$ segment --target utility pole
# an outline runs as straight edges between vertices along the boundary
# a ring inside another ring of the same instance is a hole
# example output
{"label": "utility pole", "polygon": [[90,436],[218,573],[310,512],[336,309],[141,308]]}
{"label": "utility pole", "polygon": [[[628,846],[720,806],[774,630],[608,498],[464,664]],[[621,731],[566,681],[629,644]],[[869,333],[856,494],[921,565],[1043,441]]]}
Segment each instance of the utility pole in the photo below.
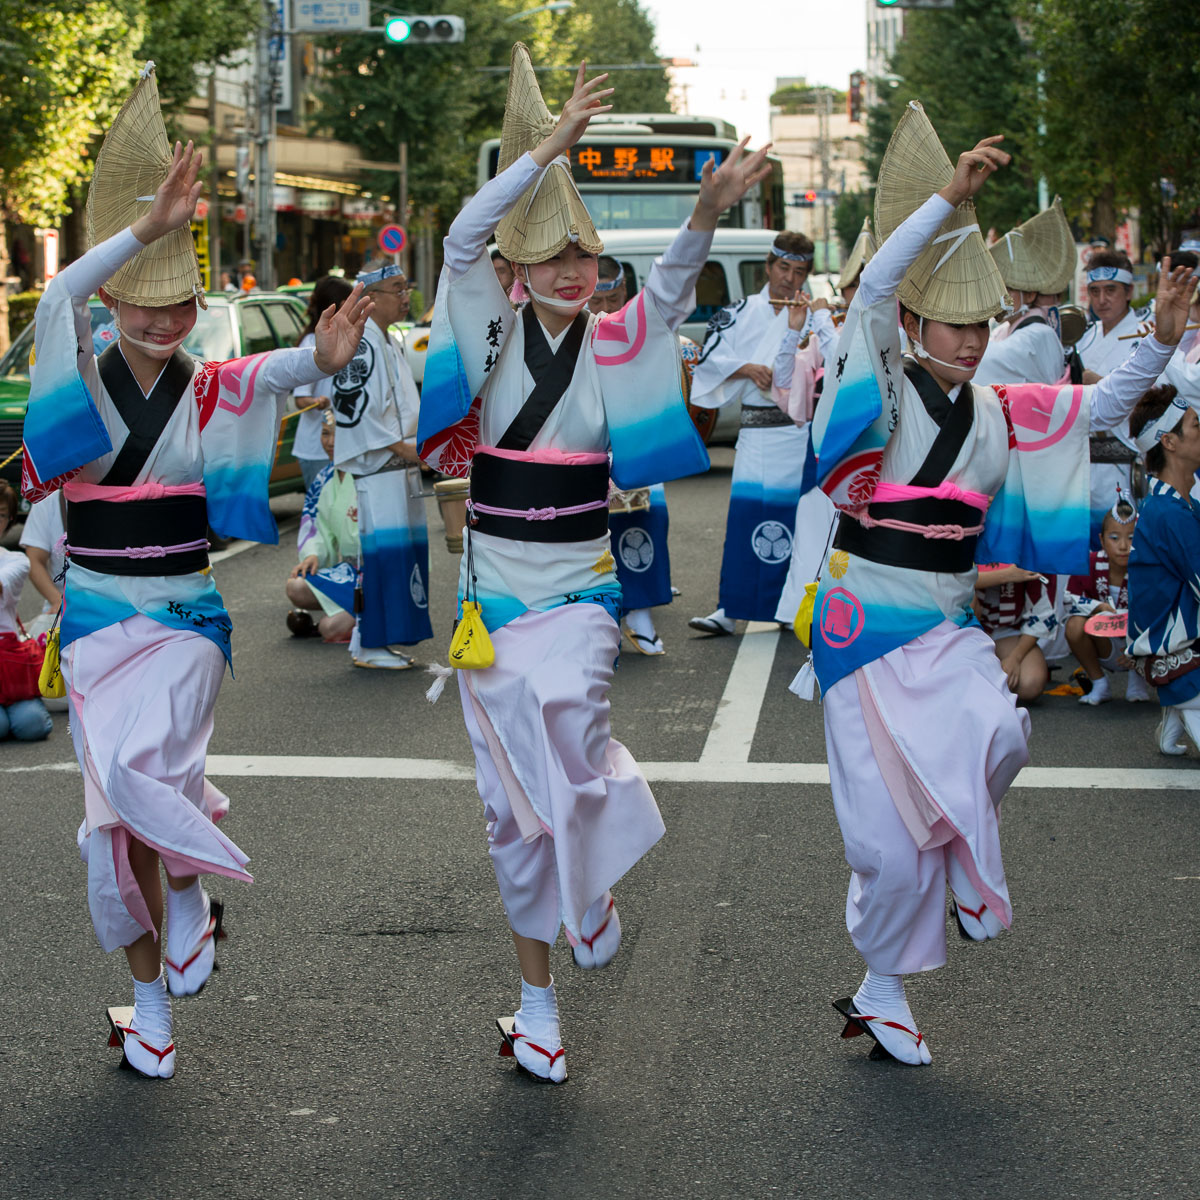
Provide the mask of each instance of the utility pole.
{"label": "utility pole", "polygon": [[211,199],[208,218],[209,241],[210,279],[213,290],[219,290],[222,267],[221,218],[221,204],[219,192],[220,171],[218,167],[218,146],[219,136],[216,91],[216,63],[210,65],[207,89],[208,120],[210,132],[210,187]]}
{"label": "utility pole", "polygon": [[[408,148],[406,139],[399,142],[398,169],[397,223],[408,231]],[[410,273],[410,255],[411,235],[406,240],[403,250],[399,254],[399,264],[407,277]]]}
{"label": "utility pole", "polygon": [[276,286],[274,258],[276,239],[276,226],[274,202],[274,160],[276,125],[277,63],[272,52],[272,40],[281,33],[276,27],[277,9],[269,5],[267,22],[259,30],[256,41],[255,74],[256,127],[254,136],[255,186],[253,237],[256,262],[256,277],[260,287],[269,290]]}
{"label": "utility pole", "polygon": [[818,93],[818,143],[822,185],[822,211],[824,255],[823,268],[827,273],[830,269],[830,223],[829,202],[831,178],[831,155],[830,124],[832,105],[832,91],[828,88],[821,88]]}

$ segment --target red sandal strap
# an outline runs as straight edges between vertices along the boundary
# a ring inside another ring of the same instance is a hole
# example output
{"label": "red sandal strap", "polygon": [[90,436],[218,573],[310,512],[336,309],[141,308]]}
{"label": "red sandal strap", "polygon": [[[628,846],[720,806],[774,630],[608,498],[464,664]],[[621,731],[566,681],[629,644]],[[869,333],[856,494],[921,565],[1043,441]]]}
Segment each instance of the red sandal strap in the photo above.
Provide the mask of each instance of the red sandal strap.
{"label": "red sandal strap", "polygon": [[547,1058],[552,1066],[557,1059],[565,1054],[565,1048],[561,1047],[556,1051],[552,1053],[537,1044],[532,1042],[526,1035],[518,1033],[514,1033],[513,1037],[514,1045],[517,1040],[524,1040],[529,1048],[541,1054]]}
{"label": "red sandal strap", "polygon": [[606,917],[590,937],[585,937],[581,935],[580,939],[581,943],[591,949],[598,938],[605,930],[611,921],[612,917],[612,913],[615,907],[615,898],[611,897],[606,912]]}
{"label": "red sandal strap", "polygon": [[213,937],[216,926],[216,919],[210,916],[209,928],[196,945],[193,954],[181,965],[177,965],[168,957],[164,955],[164,961],[169,968],[179,973],[184,972],[200,955],[203,951],[206,943]]}

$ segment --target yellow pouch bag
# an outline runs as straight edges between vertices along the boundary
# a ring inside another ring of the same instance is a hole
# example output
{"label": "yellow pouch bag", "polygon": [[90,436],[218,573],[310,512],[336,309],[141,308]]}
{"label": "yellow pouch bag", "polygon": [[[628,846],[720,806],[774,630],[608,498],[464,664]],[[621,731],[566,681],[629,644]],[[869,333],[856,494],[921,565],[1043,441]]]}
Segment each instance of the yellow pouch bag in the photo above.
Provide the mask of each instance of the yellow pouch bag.
{"label": "yellow pouch bag", "polygon": [[805,647],[811,648],[811,631],[814,612],[815,600],[820,581],[809,583],[805,585],[804,595],[793,623],[793,628],[796,636]]}
{"label": "yellow pouch bag", "polygon": [[462,615],[453,634],[448,655],[451,666],[460,669],[485,669],[492,666],[495,660],[494,648],[481,615],[481,605],[478,601],[464,600],[462,604]]}
{"label": "yellow pouch bag", "polygon": [[63,698],[66,694],[65,683],[61,672],[59,630],[56,624],[47,635],[43,662],[38,681],[40,694],[46,698]]}

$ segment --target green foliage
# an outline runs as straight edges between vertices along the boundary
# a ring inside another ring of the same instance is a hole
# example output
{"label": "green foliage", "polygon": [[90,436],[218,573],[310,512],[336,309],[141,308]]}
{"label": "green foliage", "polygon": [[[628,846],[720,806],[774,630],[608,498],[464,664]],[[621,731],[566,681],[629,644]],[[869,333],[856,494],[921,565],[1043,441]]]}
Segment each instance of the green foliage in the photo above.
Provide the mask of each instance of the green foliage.
{"label": "green foliage", "polygon": [[0,213],[9,220],[51,225],[68,210],[69,188],[91,173],[90,144],[107,126],[136,72],[126,48],[141,37],[142,18],[126,4],[96,0],[59,0],[54,7],[0,0],[0,38],[6,43],[0,58],[0,109],[4,114],[5,133],[0,142]]}
{"label": "green foliage", "polygon": [[[461,14],[468,25],[464,44],[429,47],[384,45],[378,37],[345,37],[331,41],[318,92],[321,107],[315,124],[332,135],[359,147],[364,158],[395,162],[401,141],[409,143],[409,199],[414,209],[436,208],[439,226],[444,228],[474,187],[480,142],[499,133],[507,88],[507,72],[485,74],[481,66],[507,66],[514,40],[529,45],[535,65],[567,65],[585,56],[595,64],[655,61],[652,23],[634,0],[578,0],[570,12],[505,21],[530,6],[520,0],[446,0],[438,11]],[[614,101],[621,111],[665,111],[667,80],[662,71],[613,72]],[[570,70],[538,74],[545,97],[554,112],[570,94],[574,76]],[[395,175],[380,176],[377,190],[394,192]],[[377,5],[376,19],[381,21],[385,8]]]}
{"label": "green foliage", "polygon": [[27,291],[8,296],[8,308],[10,328],[14,333],[19,331],[33,319],[37,304],[43,293],[39,291]]}
{"label": "green foliage", "polygon": [[848,256],[861,230],[864,219],[871,216],[873,227],[874,192],[848,192],[842,194],[835,208],[833,216],[836,233],[842,249],[843,260]]}
{"label": "green foliage", "polygon": [[191,98],[202,90],[195,71],[198,66],[223,62],[250,45],[265,16],[264,0],[151,0],[144,0],[138,5],[146,11],[145,35],[137,52],[137,59],[155,61],[160,96],[165,116],[180,112]]}
{"label": "green foliage", "polygon": [[952,162],[986,136],[1004,134],[1003,149],[1013,155],[1013,164],[990,180],[977,202],[984,231],[991,225],[1001,234],[1037,212],[1036,176],[1034,172],[1032,130],[1036,128],[1036,64],[1014,18],[1019,0],[958,0],[954,9],[906,12],[904,33],[889,66],[900,81],[895,87],[882,80],[876,86],[883,99],[868,112],[867,163],[872,176],[876,174],[892,132],[910,99],[921,101]]}
{"label": "green foliage", "polygon": [[1200,18],[1194,5],[1180,5],[1168,0],[1024,0],[1020,5],[1043,69],[1045,134],[1035,146],[1036,161],[1062,195],[1069,214],[1080,215],[1087,231],[1110,236],[1123,211],[1135,206],[1141,209],[1143,236],[1163,249],[1200,203],[1200,164],[1194,151],[1200,136],[1200,93],[1195,85],[1195,65],[1200,56]]}
{"label": "green foliage", "polygon": [[830,90],[832,94],[831,101],[832,111],[837,112],[845,109],[847,101],[847,92],[815,87],[804,84],[792,84],[777,91],[770,96],[769,103],[778,108],[785,114],[791,115],[817,112],[818,95],[825,90]]}

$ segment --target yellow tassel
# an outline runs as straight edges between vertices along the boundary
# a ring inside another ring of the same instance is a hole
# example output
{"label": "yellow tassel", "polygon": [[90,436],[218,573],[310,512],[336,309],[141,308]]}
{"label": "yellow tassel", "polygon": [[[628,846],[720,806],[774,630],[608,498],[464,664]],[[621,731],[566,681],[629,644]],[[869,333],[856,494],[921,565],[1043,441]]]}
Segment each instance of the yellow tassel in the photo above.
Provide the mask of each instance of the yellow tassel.
{"label": "yellow tassel", "polygon": [[449,661],[452,666],[461,669],[485,669],[493,665],[495,658],[494,648],[482,618],[480,602],[463,600],[462,605],[462,615],[452,637],[449,652]]}
{"label": "yellow tassel", "polygon": [[61,672],[59,638],[59,631],[56,626],[48,635],[46,643],[43,663],[39,677],[39,691],[44,698],[63,698],[66,694],[65,684]]}
{"label": "yellow tassel", "polygon": [[805,586],[804,595],[793,623],[794,632],[804,646],[811,647],[811,632],[816,594],[818,589],[818,582],[812,582]]}

